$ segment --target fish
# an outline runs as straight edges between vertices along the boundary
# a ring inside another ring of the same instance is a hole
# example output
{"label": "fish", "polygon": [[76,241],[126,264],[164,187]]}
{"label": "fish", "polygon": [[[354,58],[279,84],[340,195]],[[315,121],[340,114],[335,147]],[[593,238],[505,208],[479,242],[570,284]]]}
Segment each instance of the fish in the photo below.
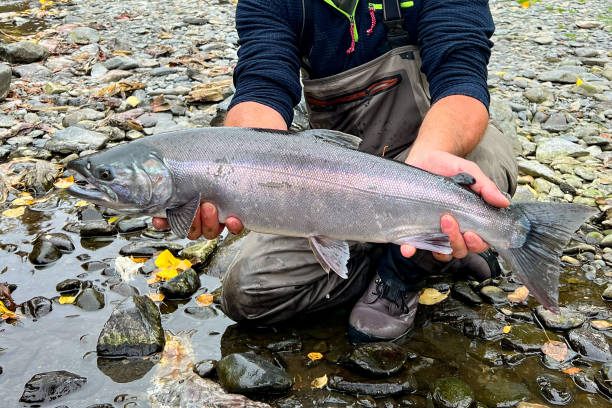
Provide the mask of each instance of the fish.
{"label": "fish", "polygon": [[594,208],[570,203],[516,202],[505,208],[494,208],[467,187],[476,181],[470,174],[462,173],[450,178],[433,174],[407,164],[359,151],[360,138],[333,130],[314,129],[293,133],[263,129],[222,127],[218,128],[196,128],[157,134],[70,161],[66,167],[88,184],[75,183],[67,190],[73,196],[126,213],[166,217],[173,233],[186,238],[201,202],[206,201],[217,205],[220,221],[232,216],[241,220],[245,228],[253,231],[308,239],[314,255],[327,272],[333,271],[344,278],[348,277],[349,241],[408,244],[417,248],[447,254],[452,252],[448,237],[440,228],[440,216],[449,212],[455,217],[463,231],[475,231],[490,244],[541,304],[552,311],[558,310],[558,285],[561,252],[580,225],[598,212]]}

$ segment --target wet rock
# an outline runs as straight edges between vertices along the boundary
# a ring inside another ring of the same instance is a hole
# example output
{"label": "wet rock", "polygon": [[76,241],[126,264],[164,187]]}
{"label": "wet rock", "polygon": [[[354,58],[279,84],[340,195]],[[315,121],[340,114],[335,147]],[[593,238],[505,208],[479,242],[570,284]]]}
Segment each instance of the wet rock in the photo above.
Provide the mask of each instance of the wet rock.
{"label": "wet rock", "polygon": [[302,341],[298,338],[294,338],[292,339],[288,339],[268,344],[266,347],[269,350],[273,352],[289,351],[298,352],[302,350]]}
{"label": "wet rock", "polygon": [[496,304],[503,304],[508,302],[507,295],[503,290],[498,287],[494,286],[485,286],[480,290],[480,294],[484,297],[483,298],[491,303]]}
{"label": "wet rock", "polygon": [[38,237],[37,240],[46,241],[50,242],[52,244],[57,248],[63,253],[69,253],[73,251],[75,247],[72,241],[68,235],[61,233],[47,233],[49,234],[44,234]]}
{"label": "wet rock", "polygon": [[93,43],[98,43],[100,40],[100,35],[97,30],[87,27],[78,27],[71,31],[69,37],[72,42],[76,44],[81,44],[81,45]]}
{"label": "wet rock", "polygon": [[83,222],[87,222],[94,221],[104,220],[104,219],[101,213],[95,207],[91,206],[86,206],[80,211],[78,215],[79,219]]}
{"label": "wet rock", "polygon": [[199,289],[200,285],[200,280],[198,274],[194,269],[191,268],[183,272],[182,272],[175,277],[163,283],[160,287],[160,292],[164,294],[169,299],[187,299]]}
{"label": "wet rock", "polygon": [[109,403],[105,403],[101,404],[95,404],[87,406],[86,408],[114,408],[114,405],[113,405]]}
{"label": "wet rock", "polygon": [[0,46],[0,58],[12,64],[26,64],[45,60],[50,56],[49,51],[44,47],[36,43],[29,41],[19,41]]}
{"label": "wet rock", "polygon": [[471,320],[466,320],[464,323],[463,331],[466,336],[474,338],[477,337],[486,340],[492,340],[501,337],[503,333],[504,323],[496,320],[488,319],[475,319]]}
{"label": "wet rock", "polygon": [[480,317],[473,309],[458,301],[452,298],[450,298],[433,306],[434,308],[432,315],[432,320],[434,321],[447,322],[451,324],[461,324],[464,320],[476,319]]}
{"label": "wet rock", "polygon": [[31,251],[28,257],[29,261],[34,265],[46,265],[54,262],[58,260],[62,255],[60,250],[54,245],[51,242],[43,240],[40,240],[35,242]]}
{"label": "wet rock", "polygon": [[536,158],[539,162],[548,163],[559,157],[578,157],[588,155],[588,151],[583,148],[579,145],[561,138],[555,138],[547,140],[537,145]]}
{"label": "wet rock", "polygon": [[118,233],[131,233],[143,230],[147,228],[147,224],[145,218],[137,218],[133,219],[129,218],[127,219],[123,219],[117,222],[116,226]]}
{"label": "wet rock", "polygon": [[178,244],[168,242],[150,241],[136,241],[138,242],[133,242],[124,246],[120,249],[120,254],[124,256],[147,257],[152,257],[156,253],[167,249],[175,255],[176,257],[183,247]]}
{"label": "wet rock", "polygon": [[48,78],[52,76],[52,71],[44,66],[37,63],[21,65],[13,67],[13,74],[18,77],[23,79],[32,80],[40,80]]}
{"label": "wet rock", "polygon": [[603,248],[611,248],[612,246],[612,234],[608,234],[600,241],[599,245]]}
{"label": "wet rock", "polygon": [[500,381],[496,381],[492,382],[488,382],[480,393],[480,400],[486,404],[489,408],[502,408],[515,406],[520,402],[529,399],[530,393],[527,387],[520,383]]}
{"label": "wet rock", "polygon": [[52,310],[52,303],[50,299],[41,296],[37,296],[27,301],[22,304],[22,309],[24,314],[32,318],[39,318],[51,312]]}
{"label": "wet rock", "polygon": [[165,339],[159,311],[154,302],[148,296],[133,296],[125,299],[115,308],[100,334],[97,345],[98,356],[115,357],[126,357],[146,356],[162,350],[165,344]]}
{"label": "wet rock", "polygon": [[560,307],[559,314],[555,314],[549,311],[542,306],[537,306],[535,312],[538,318],[548,329],[555,330],[569,330],[580,326],[586,321],[584,315],[566,307]]}
{"label": "wet rock", "polygon": [[604,291],[602,294],[602,298],[607,301],[612,301],[612,285],[608,285],[608,286]]}
{"label": "wet rock", "polygon": [[216,371],[221,384],[229,392],[241,393],[245,394],[254,393],[261,393],[276,394],[285,392],[293,386],[293,379],[282,369],[274,365],[267,360],[253,352],[235,353],[224,357],[217,364]]}
{"label": "wet rock", "polygon": [[193,371],[201,377],[204,378],[210,377],[213,373],[215,369],[215,366],[217,362],[214,360],[203,360],[199,362],[197,362],[194,366]]}
{"label": "wet rock", "polygon": [[472,404],[474,400],[473,393],[469,386],[464,382],[458,378],[443,378],[438,380],[433,384],[432,393],[432,398],[436,407],[443,408],[469,408]]}
{"label": "wet rock", "polygon": [[114,225],[110,224],[105,220],[98,220],[96,221],[90,221],[81,226],[80,232],[80,236],[85,238],[90,237],[96,237],[113,236],[117,233]]}
{"label": "wet rock", "polygon": [[540,388],[540,392],[543,398],[548,402],[554,405],[566,405],[573,400],[573,395],[564,380],[559,377],[549,374],[545,374],[537,377],[536,381]]}
{"label": "wet rock", "polygon": [[524,95],[530,102],[539,103],[543,102],[554,99],[552,95],[546,88],[538,87],[536,88],[530,88],[524,91]]}
{"label": "wet rock", "polygon": [[207,240],[190,245],[181,251],[181,257],[188,259],[197,259],[201,262],[205,262],[214,251],[218,242],[217,238],[212,240]]}
{"label": "wet rock", "polygon": [[362,395],[367,395],[376,398],[387,397],[401,394],[414,392],[417,386],[416,381],[413,377],[407,381],[400,383],[392,383],[382,382],[370,383],[350,381],[338,376],[331,376],[328,382],[328,386],[330,389],[357,396]]}
{"label": "wet rock", "polygon": [[532,352],[539,352],[543,344],[549,340],[559,340],[558,336],[550,332],[545,332],[540,328],[530,324],[517,324],[512,326],[511,330],[502,339],[502,346],[521,352],[529,353]]}
{"label": "wet rock", "polygon": [[38,403],[52,401],[69,394],[81,388],[87,381],[87,379],[67,371],[55,371],[36,374],[26,383],[20,402],[29,403]]}
{"label": "wet rock", "polygon": [[86,150],[99,150],[107,143],[107,136],[101,133],[92,131],[75,126],[56,131],[48,141],[46,142],[44,148],[52,152],[65,154],[74,153],[79,153]]}
{"label": "wet rock", "polygon": [[597,393],[598,389],[597,384],[592,376],[582,371],[571,376],[573,381],[576,385],[579,388],[583,391],[590,393]]}
{"label": "wet rock", "polygon": [[125,282],[118,282],[120,283],[113,284],[110,286],[110,290],[121,295],[122,296],[126,297],[130,296],[139,295],[140,293],[138,289],[130,285]]}
{"label": "wet rock", "polygon": [[83,281],[76,279],[67,279],[58,283],[55,290],[61,294],[76,294],[83,287],[84,283]]}
{"label": "wet rock", "polygon": [[530,161],[519,158],[518,161],[518,165],[519,169],[522,173],[536,177],[541,177],[551,182],[557,183],[557,177],[554,171],[547,166],[543,164],[536,161]]}
{"label": "wet rock", "polygon": [[538,80],[545,82],[552,82],[568,84],[573,84],[577,82],[578,77],[575,73],[562,70],[552,70],[548,71],[544,71],[538,75]]}
{"label": "wet rock", "polygon": [[386,342],[378,342],[376,343],[364,344],[357,347],[348,355],[347,362],[350,366],[354,367],[366,374],[378,377],[386,377],[394,375],[400,371],[407,360],[408,354],[404,349],[394,343]]}
{"label": "wet rock", "polygon": [[67,128],[73,126],[82,121],[96,121],[104,119],[105,115],[104,113],[90,108],[85,108],[83,109],[75,110],[67,112],[62,121],[63,126]]}
{"label": "wet rock", "polygon": [[75,305],[84,310],[91,311],[102,309],[105,305],[105,299],[104,294],[92,288],[86,288],[77,296],[75,301]]}
{"label": "wet rock", "polygon": [[466,282],[460,281],[454,284],[452,293],[455,298],[469,304],[478,305],[482,303],[482,298],[476,294]]}
{"label": "wet rock", "polygon": [[585,357],[592,360],[604,362],[612,361],[612,353],[608,342],[605,335],[599,332],[593,330],[588,327],[584,327],[572,330],[568,334],[568,339],[571,347]]}
{"label": "wet rock", "polygon": [[186,314],[196,319],[201,320],[207,320],[212,319],[218,317],[219,313],[214,307],[190,306],[184,309]]}
{"label": "wet rock", "polygon": [[109,70],[127,70],[134,69],[139,67],[139,63],[135,59],[126,57],[118,57],[120,56],[111,58],[104,62],[104,66]]}
{"label": "wet rock", "polygon": [[0,64],[0,101],[3,101],[6,97],[10,89],[11,79],[12,75],[12,71],[10,66],[6,64]]}

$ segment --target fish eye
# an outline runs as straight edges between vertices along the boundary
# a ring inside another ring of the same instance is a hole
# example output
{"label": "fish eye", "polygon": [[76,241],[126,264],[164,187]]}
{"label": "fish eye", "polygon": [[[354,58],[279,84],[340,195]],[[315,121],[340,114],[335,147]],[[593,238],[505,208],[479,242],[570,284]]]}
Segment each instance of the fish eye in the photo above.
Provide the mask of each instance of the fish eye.
{"label": "fish eye", "polygon": [[101,180],[107,181],[111,181],[113,178],[113,174],[112,170],[107,168],[102,168],[104,169],[100,169],[98,176]]}

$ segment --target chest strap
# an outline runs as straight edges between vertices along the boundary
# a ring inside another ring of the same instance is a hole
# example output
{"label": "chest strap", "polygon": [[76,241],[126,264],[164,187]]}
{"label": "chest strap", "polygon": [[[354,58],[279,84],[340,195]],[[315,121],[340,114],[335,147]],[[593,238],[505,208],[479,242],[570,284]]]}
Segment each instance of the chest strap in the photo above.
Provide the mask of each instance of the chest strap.
{"label": "chest strap", "polygon": [[404,19],[402,15],[402,8],[400,4],[400,0],[382,0],[383,9],[384,23],[387,30],[387,41],[390,49],[392,49],[407,45],[410,43],[410,37],[408,31],[404,29]]}

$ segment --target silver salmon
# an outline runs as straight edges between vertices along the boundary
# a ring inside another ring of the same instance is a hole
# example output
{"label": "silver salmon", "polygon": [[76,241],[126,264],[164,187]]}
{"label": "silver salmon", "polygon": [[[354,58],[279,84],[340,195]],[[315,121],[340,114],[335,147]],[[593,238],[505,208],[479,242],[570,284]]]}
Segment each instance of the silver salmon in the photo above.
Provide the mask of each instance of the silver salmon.
{"label": "silver salmon", "polygon": [[440,216],[445,213],[454,214],[463,231],[474,230],[495,249],[541,304],[552,310],[557,310],[560,253],[576,229],[598,211],[586,206],[557,203],[516,203],[503,210],[492,206],[464,186],[474,182],[472,177],[464,173],[452,178],[439,176],[405,164],[358,151],[360,139],[340,132],[318,129],[295,133],[246,128],[201,128],[157,134],[71,161],[67,167],[78,173],[89,183],[85,186],[73,185],[67,190],[74,196],[131,214],[142,214],[166,217],[173,232],[181,238],[187,235],[201,200],[210,201],[217,206],[221,221],[232,215],[240,219],[246,228],[258,232],[305,238],[309,240],[314,254],[325,270],[347,277],[348,241],[408,244],[418,248],[447,254],[452,252],[447,236],[440,231]]}

